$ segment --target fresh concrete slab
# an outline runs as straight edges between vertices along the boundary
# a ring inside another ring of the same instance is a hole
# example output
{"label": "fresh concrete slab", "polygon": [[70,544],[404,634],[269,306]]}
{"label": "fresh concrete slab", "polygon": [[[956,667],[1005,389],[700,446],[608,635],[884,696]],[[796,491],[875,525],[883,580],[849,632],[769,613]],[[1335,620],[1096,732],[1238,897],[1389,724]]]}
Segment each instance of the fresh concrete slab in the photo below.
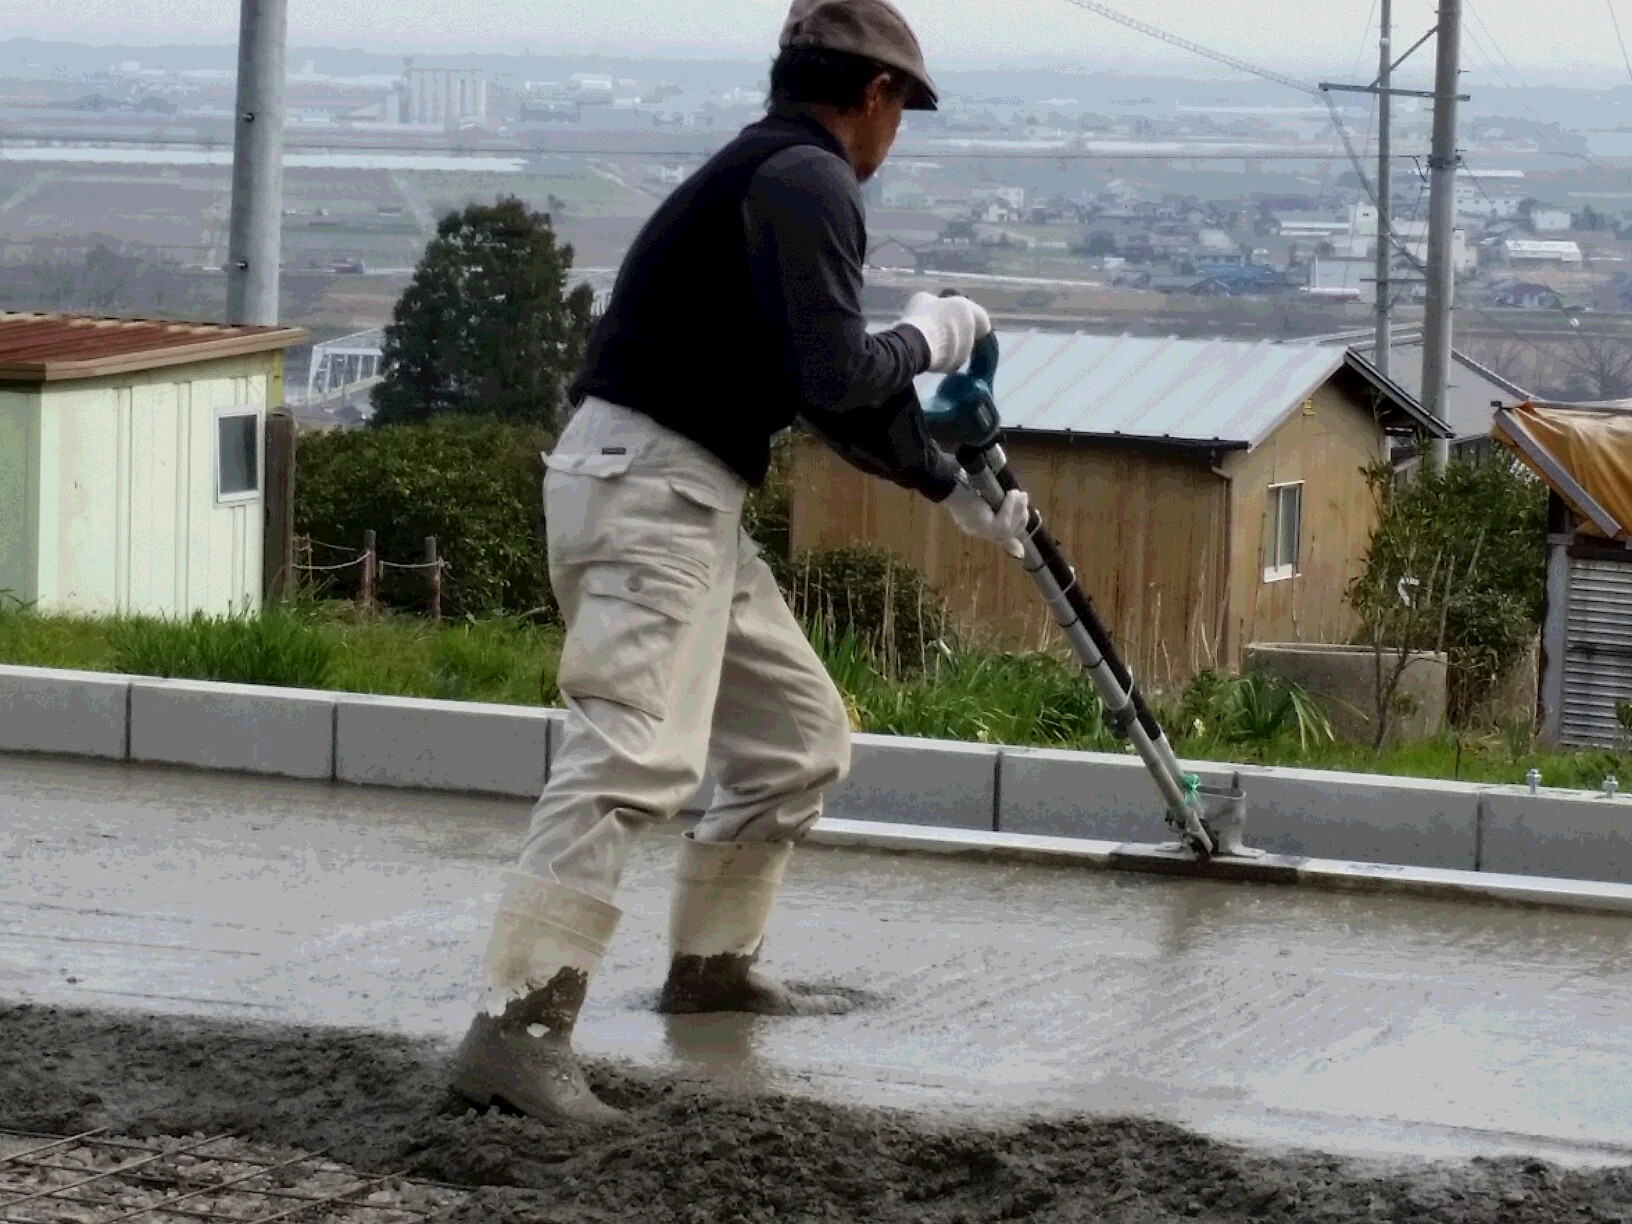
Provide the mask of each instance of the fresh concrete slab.
{"label": "fresh concrete slab", "polygon": [[334,693],[260,686],[132,678],[130,696],[130,758],[136,761],[265,774],[302,779],[329,779],[334,775]]}
{"label": "fresh concrete slab", "polygon": [[860,733],[853,737],[852,764],[848,779],[828,793],[824,813],[839,818],[877,818],[899,823],[993,830],[999,753],[994,746]]}
{"label": "fresh concrete slab", "polygon": [[1518,787],[1491,787],[1483,792],[1482,866],[1485,870],[1528,876],[1549,876],[1601,881],[1632,881],[1632,799],[1622,794],[1612,799],[1602,793],[1546,790],[1535,796]]}
{"label": "fresh concrete slab", "polygon": [[[649,833],[635,845],[618,899],[626,914],[589,998],[577,1039],[586,1052],[682,1075],[839,1100],[975,1113],[985,1123],[1082,1111],[1164,1118],[1228,1138],[1420,1156],[1513,1152],[1584,1161],[1632,1161],[1626,1106],[1632,1090],[1632,920],[1534,909],[807,846],[796,855],[765,946],[767,970],[864,989],[878,1001],[847,1016],[764,1020],[743,1016],[663,1018],[651,1006],[667,960],[664,934],[679,825]],[[470,1018],[482,944],[529,818],[529,803],[37,757],[9,757],[0,784],[0,996],[68,1007],[111,1007],[359,1027],[456,1038]]]}
{"label": "fresh concrete slab", "polygon": [[544,785],[547,769],[551,715],[545,710],[503,705],[340,694],[335,701],[335,763],[337,780],[361,784],[495,794],[519,798],[536,798]]}
{"label": "fresh concrete slab", "polygon": [[129,678],[101,673],[9,666],[0,667],[0,751],[62,754],[124,760],[127,750]]}

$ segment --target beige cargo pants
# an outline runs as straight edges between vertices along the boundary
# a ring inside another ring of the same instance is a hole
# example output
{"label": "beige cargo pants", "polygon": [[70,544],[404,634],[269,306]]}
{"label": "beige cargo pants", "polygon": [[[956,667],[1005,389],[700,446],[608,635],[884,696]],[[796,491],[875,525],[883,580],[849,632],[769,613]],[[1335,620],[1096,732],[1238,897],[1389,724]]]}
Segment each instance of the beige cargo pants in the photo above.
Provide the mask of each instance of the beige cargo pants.
{"label": "beige cargo pants", "polygon": [[558,681],[567,707],[565,730],[523,847],[519,869],[612,902],[632,839],[647,824],[674,816],[711,770],[719,787],[694,836],[705,842],[798,840],[820,815],[823,790],[845,777],[849,767],[849,725],[844,703],[741,523],[746,483],[707,450],[635,412],[591,398],[580,407],[546,461],[545,504],[550,576],[566,627]]}

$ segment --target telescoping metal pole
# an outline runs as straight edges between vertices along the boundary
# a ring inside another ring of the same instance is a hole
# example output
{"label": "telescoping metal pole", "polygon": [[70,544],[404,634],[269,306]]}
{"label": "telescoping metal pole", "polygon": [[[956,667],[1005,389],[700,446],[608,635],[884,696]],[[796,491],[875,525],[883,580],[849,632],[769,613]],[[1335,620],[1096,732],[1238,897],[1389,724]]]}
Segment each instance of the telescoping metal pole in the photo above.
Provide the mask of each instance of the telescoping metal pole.
{"label": "telescoping metal pole", "polygon": [[[1201,855],[1254,855],[1244,844],[1245,804],[1240,789],[1207,787],[1183,769],[1161,727],[1138,688],[1075,573],[1033,505],[1023,540],[1023,565],[1037,585],[1078,660],[1090,676],[1103,703],[1110,728],[1131,743],[1152,777],[1167,809],[1167,820],[1178,830],[1182,844]],[[995,335],[978,342],[968,372],[949,375],[927,408],[926,417],[936,438],[954,449],[975,490],[995,511],[1009,491],[1020,488],[1002,448],[1002,430],[991,389],[997,366],[998,349]]]}

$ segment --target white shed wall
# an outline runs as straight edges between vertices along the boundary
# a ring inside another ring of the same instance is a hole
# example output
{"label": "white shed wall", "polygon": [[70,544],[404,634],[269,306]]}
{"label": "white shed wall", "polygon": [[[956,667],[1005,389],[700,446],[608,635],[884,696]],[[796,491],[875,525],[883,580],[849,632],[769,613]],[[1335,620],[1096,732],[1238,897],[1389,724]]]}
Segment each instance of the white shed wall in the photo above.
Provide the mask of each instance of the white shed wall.
{"label": "white shed wall", "polygon": [[240,405],[265,414],[269,360],[257,356],[92,382],[45,386],[40,411],[40,521],[37,594],[42,609],[99,614],[126,612],[173,615],[254,611],[260,607],[263,535],[263,496],[217,504],[217,411]]}

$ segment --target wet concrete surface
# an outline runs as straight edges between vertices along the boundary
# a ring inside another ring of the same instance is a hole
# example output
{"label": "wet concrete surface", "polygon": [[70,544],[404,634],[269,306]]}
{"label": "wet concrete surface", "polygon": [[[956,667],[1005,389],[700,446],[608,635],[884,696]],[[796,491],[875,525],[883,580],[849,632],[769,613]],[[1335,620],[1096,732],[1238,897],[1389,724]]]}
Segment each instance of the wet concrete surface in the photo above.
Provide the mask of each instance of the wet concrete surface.
{"label": "wet concrete surface", "polygon": [[[880,1001],[843,1019],[661,1018],[651,1009],[664,961],[662,938],[676,826],[638,848],[620,897],[627,913],[581,1022],[581,1048],[639,1070],[839,1104],[900,1106],[986,1121],[1084,1113],[1131,1114],[1196,1127],[1218,1137],[1365,1154],[1531,1153],[1578,1164],[1632,1160],[1632,921],[1613,917],[808,848],[797,858],[765,951],[767,967],[800,979],[840,982]],[[61,1007],[123,1007],[163,1013],[364,1027],[452,1040],[465,1027],[484,933],[528,815],[526,804],[37,759],[0,759],[0,998]]]}

